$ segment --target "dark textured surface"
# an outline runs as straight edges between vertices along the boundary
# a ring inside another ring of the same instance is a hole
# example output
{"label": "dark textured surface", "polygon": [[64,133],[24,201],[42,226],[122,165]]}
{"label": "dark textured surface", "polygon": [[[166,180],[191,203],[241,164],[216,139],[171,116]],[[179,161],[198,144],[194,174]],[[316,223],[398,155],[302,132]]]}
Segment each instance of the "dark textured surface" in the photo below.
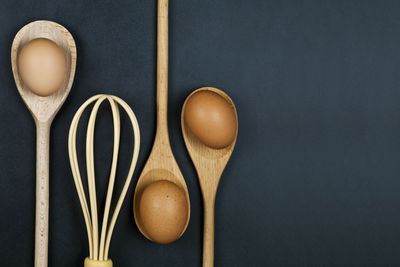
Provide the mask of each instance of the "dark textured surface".
{"label": "dark textured surface", "polygon": [[[142,146],[138,167],[115,229],[110,254],[116,267],[141,266],[201,266],[202,240],[202,212],[200,191],[194,169],[184,147],[179,125],[180,109],[187,94],[200,86],[214,86],[226,91],[236,103],[240,120],[237,147],[221,181],[216,207],[215,266],[400,266],[400,248],[400,163],[400,89],[400,5],[398,1],[254,1],[226,0],[170,1],[170,66],[169,117],[171,141],[175,155],[185,177],[190,191],[192,210],[190,225],[181,240],[167,246],[159,246],[148,241],[137,231],[131,211],[134,185],[151,148],[154,133],[155,93],[156,1],[95,1],[63,0],[59,1],[2,1],[0,11],[0,144],[1,266],[33,266],[34,240],[35,146],[34,123],[17,92],[10,68],[10,49],[13,37],[20,27],[33,20],[46,19],[57,21],[69,29],[76,41],[78,52],[77,75],[70,95],[53,123],[51,145],[50,266],[66,267],[81,266],[88,250],[85,226],[70,170],[67,152],[67,132],[74,113],[82,102],[96,93],[116,94],[126,100],[136,112],[142,132]],[[96,152],[97,172],[103,189],[109,165],[112,142],[111,119],[108,109],[104,108],[99,115]],[[128,125],[125,119],[119,180],[126,172],[132,146]],[[82,130],[79,141],[83,147],[84,139]]]}

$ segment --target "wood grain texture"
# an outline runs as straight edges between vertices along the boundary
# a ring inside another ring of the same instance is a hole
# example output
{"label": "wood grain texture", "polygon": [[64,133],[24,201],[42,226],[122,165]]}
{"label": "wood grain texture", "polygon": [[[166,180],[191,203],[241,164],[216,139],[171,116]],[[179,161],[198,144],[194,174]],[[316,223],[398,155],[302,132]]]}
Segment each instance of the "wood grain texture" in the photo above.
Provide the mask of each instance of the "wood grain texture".
{"label": "wood grain texture", "polygon": [[190,202],[188,190],[185,181],[171,150],[168,131],[167,115],[168,103],[168,0],[158,0],[158,7],[157,48],[157,126],[155,139],[152,150],[137,183],[134,196],[134,215],[137,226],[143,235],[150,240],[151,240],[142,227],[139,210],[139,202],[142,193],[145,187],[155,181],[162,180],[167,180],[173,182],[177,185],[185,192],[188,208],[188,216],[186,224],[180,236],[184,233],[188,225],[190,218]]}
{"label": "wood grain texture", "polygon": [[221,149],[215,149],[208,147],[200,142],[189,130],[185,124],[184,117],[185,107],[188,100],[192,95],[200,91],[211,91],[220,95],[230,104],[235,113],[236,120],[237,118],[236,108],[229,96],[219,89],[211,87],[204,87],[196,90],[189,95],[186,99],[182,109],[181,122],[182,132],[187,149],[197,172],[200,185],[203,197],[204,209],[203,252],[203,267],[210,267],[214,265],[214,211],[215,201],[218,185],[222,174],[235,146],[237,135],[237,128],[234,141],[228,147]]}
{"label": "wood grain texture", "polygon": [[[12,69],[16,85],[19,93],[34,118],[37,130],[36,182],[35,246],[35,267],[46,267],[48,264],[48,239],[49,197],[49,148],[50,130],[52,121],[68,95],[71,88],[75,72],[76,60],[76,49],[74,40],[71,34],[62,26],[54,22],[48,21],[36,21],[23,26],[16,35],[13,42],[11,52],[11,57]],[[31,92],[26,86],[20,77],[18,70],[18,56],[21,48],[30,41],[37,38],[46,38],[51,40],[57,44],[63,51],[66,59],[67,69],[63,83],[59,90],[50,96],[42,97]]]}

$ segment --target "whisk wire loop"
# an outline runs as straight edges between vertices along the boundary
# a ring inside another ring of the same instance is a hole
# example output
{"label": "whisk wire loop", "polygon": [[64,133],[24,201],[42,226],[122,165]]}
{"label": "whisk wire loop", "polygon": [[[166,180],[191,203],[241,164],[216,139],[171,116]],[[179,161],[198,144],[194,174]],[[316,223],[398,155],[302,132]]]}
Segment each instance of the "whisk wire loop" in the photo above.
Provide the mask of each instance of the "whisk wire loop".
{"label": "whisk wire loop", "polygon": [[[139,153],[140,141],[140,133],[138,123],[135,114],[126,102],[116,96],[108,95],[97,95],[88,99],[77,111],[71,123],[68,140],[68,148],[71,168],[75,184],[82,209],[85,221],[88,236],[89,248],[89,256],[90,260],[107,261],[109,248],[113,230],[119,213],[131,181],[137,161]],[[110,104],[113,116],[114,132],[113,156],[108,186],[102,224],[100,242],[99,240],[97,202],[95,180],[94,157],[94,135],[95,123],[98,111],[101,104],[106,98]],[[115,180],[117,165],[120,140],[120,116],[118,104],[127,112],[132,125],[134,137],[134,146],[132,159],[128,174],[108,227],[107,226]],[[96,101],[91,112],[89,119],[86,137],[86,153],[87,175],[90,206],[90,212],[86,199],[79,168],[76,149],[76,134],[80,118],[86,108],[95,101]]]}

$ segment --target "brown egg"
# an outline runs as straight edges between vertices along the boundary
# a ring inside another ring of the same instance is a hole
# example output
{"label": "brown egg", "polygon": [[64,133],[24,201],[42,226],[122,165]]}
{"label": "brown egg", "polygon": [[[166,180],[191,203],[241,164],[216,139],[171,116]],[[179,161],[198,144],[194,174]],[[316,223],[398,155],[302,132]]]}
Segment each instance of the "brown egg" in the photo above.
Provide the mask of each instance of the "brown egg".
{"label": "brown egg", "polygon": [[161,180],[152,183],[145,188],[140,199],[139,210],[141,223],[147,235],[155,242],[161,244],[165,244],[170,243],[179,238],[186,225],[188,214],[188,208],[186,196],[183,190],[178,187],[175,183],[165,180]]}
{"label": "brown egg", "polygon": [[47,96],[52,94],[57,91],[61,87],[65,77],[66,71],[66,62],[64,54],[60,47],[52,41],[44,38],[38,38],[27,43],[20,52],[18,58],[18,66],[21,77],[26,86],[34,93],[41,96]]}
{"label": "brown egg", "polygon": [[203,90],[193,94],[187,101],[186,103],[184,116],[185,122],[192,134],[203,143],[211,148],[220,149],[230,145],[235,139],[237,128],[237,122],[235,112],[230,103],[217,93]]}

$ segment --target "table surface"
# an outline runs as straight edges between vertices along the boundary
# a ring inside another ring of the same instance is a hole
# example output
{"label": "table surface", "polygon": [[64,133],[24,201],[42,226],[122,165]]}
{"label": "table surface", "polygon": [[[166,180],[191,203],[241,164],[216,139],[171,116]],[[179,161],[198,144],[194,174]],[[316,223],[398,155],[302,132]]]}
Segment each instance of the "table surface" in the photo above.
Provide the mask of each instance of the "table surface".
{"label": "table surface", "polygon": [[[51,136],[50,191],[50,226],[49,265],[58,267],[83,266],[83,260],[88,254],[86,230],[70,169],[67,151],[67,137],[69,125],[76,110],[87,98],[99,93],[115,94],[127,101],[138,116],[142,140],[139,162],[112,238],[110,254],[115,266],[202,266],[202,206],[200,190],[195,171],[184,145],[180,128],[180,113],[184,99],[192,90],[204,86],[214,86],[227,92],[237,105],[239,120],[239,134],[236,148],[221,181],[216,202],[215,266],[400,266],[400,193],[400,122],[400,52],[400,1],[306,1],[226,0],[170,1],[169,95],[169,125],[172,148],[186,180],[190,192],[192,212],[189,226],[183,237],[172,245],[162,246],[150,242],[141,235],[135,225],[132,212],[133,191],[139,174],[150,151],[155,127],[156,1],[115,0],[111,1],[50,0],[45,1],[1,1],[0,16],[0,164],[1,246],[0,255],[2,266],[32,266],[34,249],[35,155],[35,128],[33,120],[16,90],[10,66],[10,48],[14,35],[23,25],[38,19],[53,20],[65,26],[74,36],[78,52],[77,70],[71,93],[53,123]],[[102,196],[111,162],[112,135],[112,120],[107,105],[100,110],[96,133],[96,169]],[[127,171],[132,145],[129,124],[124,117],[118,190]],[[78,135],[81,166],[84,162],[84,129]]]}

